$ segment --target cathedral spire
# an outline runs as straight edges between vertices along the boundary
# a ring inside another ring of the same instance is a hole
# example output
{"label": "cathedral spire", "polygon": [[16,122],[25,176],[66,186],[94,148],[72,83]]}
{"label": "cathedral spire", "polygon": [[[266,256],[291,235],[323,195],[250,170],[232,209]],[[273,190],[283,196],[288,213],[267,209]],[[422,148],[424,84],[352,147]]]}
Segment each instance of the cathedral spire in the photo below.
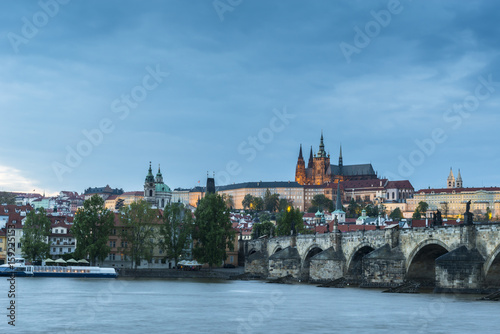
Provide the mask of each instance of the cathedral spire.
{"label": "cathedral spire", "polygon": [[326,157],[326,153],[324,149],[323,130],[322,132],[321,130],[321,136],[319,148],[318,157]]}
{"label": "cathedral spire", "polygon": [[302,144],[300,144],[299,156],[298,159],[303,159],[302,150]]}
{"label": "cathedral spire", "polygon": [[313,168],[313,149],[311,145],[310,154],[310,155],[308,163],[308,168]]}
{"label": "cathedral spire", "polygon": [[342,167],[343,165],[342,149],[342,147],[340,144],[340,148],[339,163],[339,167]]}

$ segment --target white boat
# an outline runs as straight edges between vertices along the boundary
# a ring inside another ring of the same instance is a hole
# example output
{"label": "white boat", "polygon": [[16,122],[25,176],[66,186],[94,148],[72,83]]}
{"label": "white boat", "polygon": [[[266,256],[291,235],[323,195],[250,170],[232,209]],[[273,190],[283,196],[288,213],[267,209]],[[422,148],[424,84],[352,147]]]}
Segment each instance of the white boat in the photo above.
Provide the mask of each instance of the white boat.
{"label": "white boat", "polygon": [[116,278],[118,275],[114,268],[105,268],[81,266],[68,266],[64,267],[54,266],[42,266],[26,265],[23,258],[16,258],[14,264],[6,264],[0,265],[0,276],[32,277],[66,277],[89,278]]}

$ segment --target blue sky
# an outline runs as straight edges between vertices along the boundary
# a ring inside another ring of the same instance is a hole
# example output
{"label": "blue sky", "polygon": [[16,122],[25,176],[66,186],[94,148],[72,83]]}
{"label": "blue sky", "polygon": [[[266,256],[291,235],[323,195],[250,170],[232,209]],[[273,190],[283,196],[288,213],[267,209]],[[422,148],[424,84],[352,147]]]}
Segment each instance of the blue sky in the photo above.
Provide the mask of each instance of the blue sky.
{"label": "blue sky", "polygon": [[150,160],[155,170],[160,163],[165,181],[171,188],[191,187],[204,182],[208,171],[216,174],[217,184],[251,181],[293,180],[300,143],[307,157],[311,145],[316,153],[322,129],[332,161],[337,161],[340,143],[343,148],[344,164],[372,163],[379,175],[394,179],[409,179],[415,188],[444,187],[451,166],[456,174],[459,167],[466,186],[500,186],[499,151],[496,136],[499,123],[500,85],[500,47],[498,18],[500,3],[489,1],[247,1],[91,1],[43,0],[39,1],[1,1],[0,96],[1,115],[0,130],[0,190],[32,191],[54,193],[63,190],[83,191],[86,187],[107,185],[130,190],[141,190]]}

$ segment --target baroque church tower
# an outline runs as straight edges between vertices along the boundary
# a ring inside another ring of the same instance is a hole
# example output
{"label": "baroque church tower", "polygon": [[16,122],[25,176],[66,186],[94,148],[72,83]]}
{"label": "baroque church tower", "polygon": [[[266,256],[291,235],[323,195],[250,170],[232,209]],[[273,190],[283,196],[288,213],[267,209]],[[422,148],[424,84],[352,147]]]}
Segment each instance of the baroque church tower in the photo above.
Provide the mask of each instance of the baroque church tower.
{"label": "baroque church tower", "polygon": [[159,165],[158,170],[155,178],[152,173],[151,162],[150,163],[148,173],[145,180],[144,187],[144,199],[152,206],[163,209],[171,200],[172,195],[171,190],[164,182],[162,174]]}

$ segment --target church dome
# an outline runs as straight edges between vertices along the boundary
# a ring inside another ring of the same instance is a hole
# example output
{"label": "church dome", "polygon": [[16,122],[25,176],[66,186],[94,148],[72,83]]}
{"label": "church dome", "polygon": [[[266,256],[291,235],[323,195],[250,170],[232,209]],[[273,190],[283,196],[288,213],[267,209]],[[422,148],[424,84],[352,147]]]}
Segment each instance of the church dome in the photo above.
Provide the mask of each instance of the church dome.
{"label": "church dome", "polygon": [[156,184],[156,193],[163,192],[171,192],[171,190],[166,184],[160,183],[162,184]]}

